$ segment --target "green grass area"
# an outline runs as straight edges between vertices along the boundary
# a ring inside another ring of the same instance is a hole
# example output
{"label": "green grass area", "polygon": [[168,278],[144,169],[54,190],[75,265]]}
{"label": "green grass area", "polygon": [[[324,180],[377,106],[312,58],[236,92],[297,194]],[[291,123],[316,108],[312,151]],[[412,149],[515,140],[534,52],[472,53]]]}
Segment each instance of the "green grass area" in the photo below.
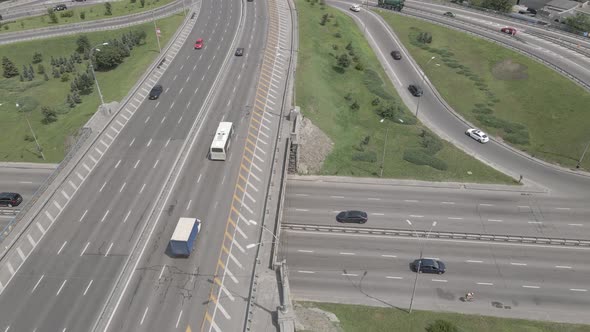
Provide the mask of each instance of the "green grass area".
{"label": "green grass area", "polygon": [[[467,120],[483,128],[497,138],[505,141],[533,156],[569,167],[575,166],[590,138],[590,93],[551,69],[525,56],[482,39],[454,30],[445,28],[416,19],[400,16],[387,11],[377,10],[391,26],[405,46],[448,103]],[[422,32],[431,33],[433,42],[425,45],[417,43],[415,38]],[[590,169],[590,158],[585,158],[582,168]],[[432,56],[437,57],[427,65]]]}
{"label": "green grass area", "polygon": [[[0,76],[0,119],[0,131],[5,139],[0,140],[0,161],[11,161],[44,162],[36,150],[36,145],[29,137],[30,131],[24,115],[27,115],[42,148],[47,162],[60,162],[63,158],[69,141],[96,111],[100,103],[96,87],[90,94],[82,96],[82,103],[70,109],[65,102],[70,89],[70,81],[64,82],[51,76],[50,60],[52,56],[57,58],[62,56],[68,58],[75,52],[77,35],[43,40],[42,48],[38,41],[34,41],[0,46],[0,54],[7,57],[15,63],[21,73],[23,64],[27,66],[31,63],[34,52],[41,52],[43,56],[42,63],[49,75],[49,81],[44,81],[43,75],[37,74],[32,82],[20,82],[19,76],[8,79]],[[156,38],[153,29],[152,22],[124,29],[104,32],[87,33],[92,46],[109,39],[119,37],[122,33],[132,30],[144,30],[147,34],[146,43],[135,47],[128,58],[114,70],[96,73],[105,102],[120,101],[159,54]],[[161,32],[160,43],[165,46],[185,17],[180,13],[158,21]],[[49,106],[58,111],[58,120],[50,124],[42,124],[41,106]],[[87,60],[76,66],[79,72],[85,72]],[[20,110],[16,108],[16,103],[20,103]],[[32,65],[36,72],[38,64]]]}
{"label": "green grass area", "polygon": [[459,332],[567,332],[590,332],[590,325],[556,323],[518,319],[500,318],[487,316],[440,312],[414,310],[409,315],[407,311],[394,308],[387,308],[340,304],[323,303],[301,302],[304,307],[316,307],[328,312],[334,313],[340,321],[340,327],[346,332],[389,332],[393,331],[414,332],[425,332],[427,327],[431,325],[435,320],[443,320],[451,322],[457,327]]}
{"label": "green grass area", "polygon": [[[138,0],[133,3],[129,0],[123,0],[121,1],[111,2],[111,15],[105,15],[105,3],[88,6],[82,6],[74,7],[65,11],[59,11],[55,12],[58,18],[58,23],[52,23],[46,12],[44,15],[24,18],[4,22],[0,22],[0,33],[12,32],[40,28],[83,22],[105,19],[148,11],[165,5],[175,0],[147,0],[142,8],[140,0]],[[73,12],[72,17],[62,17],[61,15],[67,12]],[[52,8],[53,4],[47,7]],[[84,18],[80,17],[84,14]]]}
{"label": "green grass area", "polygon": [[[323,8],[319,3],[298,0],[299,36],[299,47],[296,80],[296,103],[308,118],[334,141],[334,150],[325,160],[321,173],[327,175],[374,177],[379,176],[385,143],[384,177],[427,180],[493,183],[515,183],[512,179],[465,154],[447,142],[435,136],[419,123],[402,102],[366,40],[352,19],[337,10],[327,7]],[[352,46],[352,52],[359,60],[352,60],[350,66],[342,71],[337,66],[337,57],[352,53],[345,48],[350,42]],[[391,113],[378,113],[377,109],[383,110],[389,106],[393,109]],[[321,26],[322,15],[328,15],[328,21]],[[377,97],[380,101],[379,105],[371,104]],[[364,67],[355,69],[358,62]],[[405,161],[404,156],[414,162]],[[380,122],[384,116],[389,119]],[[353,106],[356,102],[358,109]],[[425,137],[420,136],[424,131]]]}

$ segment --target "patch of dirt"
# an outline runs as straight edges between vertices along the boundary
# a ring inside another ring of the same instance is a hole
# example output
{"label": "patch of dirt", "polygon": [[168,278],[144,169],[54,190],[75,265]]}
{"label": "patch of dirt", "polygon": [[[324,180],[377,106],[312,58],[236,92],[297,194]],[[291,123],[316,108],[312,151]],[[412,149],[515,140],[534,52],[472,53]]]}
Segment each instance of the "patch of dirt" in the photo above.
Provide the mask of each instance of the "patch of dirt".
{"label": "patch of dirt", "polygon": [[299,145],[298,150],[299,154],[298,171],[299,174],[318,174],[326,157],[332,150],[334,144],[331,139],[316,126],[312,123],[310,119],[300,116],[299,120],[301,121],[299,132]]}
{"label": "patch of dirt", "polygon": [[506,59],[502,61],[497,63],[496,63],[492,69],[492,73],[495,78],[501,80],[523,80],[528,78],[528,72],[527,74],[528,67],[519,63],[512,61],[512,59]]}
{"label": "patch of dirt", "polygon": [[315,307],[305,307],[299,304],[295,303],[294,307],[296,315],[296,331],[323,332],[342,332],[343,330],[340,326],[338,318],[333,313],[325,311]]}

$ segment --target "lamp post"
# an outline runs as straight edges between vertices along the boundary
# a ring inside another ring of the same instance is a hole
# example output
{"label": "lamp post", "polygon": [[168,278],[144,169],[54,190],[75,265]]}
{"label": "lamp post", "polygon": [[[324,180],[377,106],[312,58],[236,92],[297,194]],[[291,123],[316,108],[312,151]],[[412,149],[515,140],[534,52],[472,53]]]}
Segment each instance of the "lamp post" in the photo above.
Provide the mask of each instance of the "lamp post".
{"label": "lamp post", "polygon": [[104,101],[103,96],[100,89],[98,81],[96,77],[92,61],[92,57],[94,50],[95,50],[99,52],[101,51],[97,47],[102,45],[105,46],[110,44],[107,42],[103,42],[92,47],[90,54],[90,66],[95,82],[100,99],[101,103],[101,107],[104,103]]}
{"label": "lamp post", "polygon": [[[386,133],[384,142],[383,147],[383,153],[381,165],[380,170],[380,177],[384,176],[383,175],[384,166],[384,162],[386,151],[386,144],[388,136],[388,132],[389,126],[386,126]],[[382,124],[385,120],[385,118],[382,118],[380,121]]]}
{"label": "lamp post", "polygon": [[[421,69],[420,71],[420,75],[424,84],[425,85],[426,85],[426,81],[424,72]],[[421,98],[418,98],[418,100],[416,110],[416,118],[418,117],[419,109],[420,102]],[[431,61],[437,57],[433,56],[427,61],[427,62],[424,68],[426,68]],[[440,66],[440,64],[437,64],[435,65]]]}
{"label": "lamp post", "polygon": [[586,145],[584,150],[576,166],[576,168],[580,168],[580,166],[587,151],[590,145],[590,140]]}
{"label": "lamp post", "polygon": [[[45,159],[42,148],[38,142],[37,138],[33,129],[28,118],[27,114],[25,112],[24,116],[30,130],[32,134],[36,144],[38,152],[41,154],[43,160],[45,160]],[[18,108],[21,106],[17,103],[16,102],[16,107]]]}
{"label": "lamp post", "polygon": [[[418,277],[421,266],[421,260],[423,256],[423,242],[421,242],[420,245],[420,253],[418,262],[418,266],[416,268],[416,274],[413,287],[411,299],[409,309],[409,313],[413,312],[412,311],[413,304],[415,293],[416,290]],[[406,221],[411,227],[419,241],[420,241],[420,237],[419,237],[410,220],[406,220]],[[425,238],[427,239],[429,236],[433,228],[436,226],[437,222],[435,220],[432,224],[430,229],[427,234]]]}

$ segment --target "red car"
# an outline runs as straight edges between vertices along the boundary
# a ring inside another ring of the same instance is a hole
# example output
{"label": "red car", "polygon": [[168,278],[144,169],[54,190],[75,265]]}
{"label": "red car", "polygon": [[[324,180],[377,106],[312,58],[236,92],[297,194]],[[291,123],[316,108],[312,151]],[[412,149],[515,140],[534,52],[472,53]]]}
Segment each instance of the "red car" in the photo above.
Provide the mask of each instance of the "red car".
{"label": "red car", "polygon": [[501,28],[500,32],[512,35],[516,35],[517,31],[515,28],[509,27],[503,27],[505,28]]}
{"label": "red car", "polygon": [[196,40],[194,47],[196,49],[201,49],[203,46],[203,39],[200,38]]}

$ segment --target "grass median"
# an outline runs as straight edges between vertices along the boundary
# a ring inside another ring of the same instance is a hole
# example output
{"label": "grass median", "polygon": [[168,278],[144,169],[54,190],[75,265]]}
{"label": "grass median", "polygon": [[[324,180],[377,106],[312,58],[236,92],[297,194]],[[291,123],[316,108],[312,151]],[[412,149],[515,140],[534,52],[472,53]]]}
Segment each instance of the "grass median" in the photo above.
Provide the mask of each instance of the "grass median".
{"label": "grass median", "polygon": [[299,44],[296,80],[296,104],[301,107],[302,113],[332,139],[334,146],[324,163],[320,172],[325,175],[376,177],[380,175],[382,164],[384,177],[438,181],[450,181],[496,183],[514,183],[513,179],[483,164],[435,135],[417,121],[401,100],[362,33],[350,17],[337,10],[313,0],[297,0],[299,27]]}
{"label": "grass median", "polygon": [[[106,14],[106,8],[104,3],[86,6],[77,6],[64,11],[54,11],[58,22],[52,22],[47,12],[42,15],[17,19],[4,22],[0,22],[0,33],[14,32],[19,31],[63,25],[75,23],[86,22],[134,14],[156,9],[174,1],[175,0],[149,0],[144,2],[143,7],[141,0],[134,1],[126,0],[110,2],[111,10],[111,15]],[[54,4],[50,4],[46,8],[52,8]]]}
{"label": "grass median", "polygon": [[[446,101],[468,121],[483,128],[493,136],[510,144],[536,157],[568,167],[575,167],[590,139],[590,93],[566,78],[537,61],[491,42],[454,30],[438,26],[421,20],[399,15],[383,10],[376,10],[388,23]],[[432,42],[424,43],[419,41],[421,34],[429,34]],[[439,66],[425,65],[434,55]],[[583,168],[590,169],[590,158],[586,158],[582,164]]]}
{"label": "grass median", "polygon": [[[442,320],[450,322],[458,328],[454,331],[502,332],[586,332],[590,330],[590,325],[556,323],[518,319],[502,318],[487,316],[415,310],[409,315],[407,311],[394,308],[385,308],[354,305],[307,302],[298,303],[307,308],[317,308],[335,314],[340,321],[339,326],[344,332],[363,332],[367,331],[376,332],[402,331],[407,332],[423,332],[437,320]],[[306,331],[319,331],[310,327],[306,327]]]}
{"label": "grass median", "polygon": [[[50,77],[47,81],[37,72],[38,64],[33,65],[36,74],[34,80],[21,82],[18,76],[8,79],[0,76],[0,119],[0,130],[3,134],[3,138],[0,142],[0,161],[25,162],[44,162],[38,152],[27,123],[27,117],[42,149],[47,162],[56,163],[62,160],[69,145],[78,131],[96,111],[101,101],[95,87],[90,94],[81,96],[82,102],[71,108],[66,105],[66,98],[70,91],[71,79],[66,81],[52,77],[49,63],[51,58],[68,57],[75,52],[77,35],[43,40],[43,47],[39,47],[39,41],[34,41],[0,46],[0,54],[11,60],[22,73],[21,67],[30,65],[35,52],[41,52],[43,60],[40,64],[46,68]],[[96,76],[106,102],[122,100],[131,88],[159,54],[157,42],[153,29],[153,22],[133,27],[105,32],[86,33],[92,45],[120,36],[127,31],[142,30],[147,33],[146,42],[133,48],[130,57],[125,58],[124,62],[114,69],[106,72],[96,72]],[[165,45],[185,18],[180,13],[158,21],[161,31],[160,44]],[[57,121],[44,125],[42,110],[43,105],[57,110]],[[84,72],[87,61],[77,65],[77,70]]]}

